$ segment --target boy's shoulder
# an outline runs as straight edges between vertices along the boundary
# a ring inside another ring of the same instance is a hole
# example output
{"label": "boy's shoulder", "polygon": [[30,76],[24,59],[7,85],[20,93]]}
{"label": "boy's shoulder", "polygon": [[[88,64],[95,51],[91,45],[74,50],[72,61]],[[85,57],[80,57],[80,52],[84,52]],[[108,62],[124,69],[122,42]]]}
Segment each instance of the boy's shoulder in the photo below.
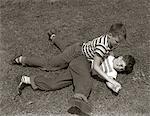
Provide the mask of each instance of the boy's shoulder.
{"label": "boy's shoulder", "polygon": [[94,39],[103,39],[108,37],[108,34],[103,34],[101,35],[100,35]]}
{"label": "boy's shoulder", "polygon": [[113,53],[109,53],[105,56],[104,60],[108,59],[106,60],[110,61],[113,61],[114,57],[115,58]]}

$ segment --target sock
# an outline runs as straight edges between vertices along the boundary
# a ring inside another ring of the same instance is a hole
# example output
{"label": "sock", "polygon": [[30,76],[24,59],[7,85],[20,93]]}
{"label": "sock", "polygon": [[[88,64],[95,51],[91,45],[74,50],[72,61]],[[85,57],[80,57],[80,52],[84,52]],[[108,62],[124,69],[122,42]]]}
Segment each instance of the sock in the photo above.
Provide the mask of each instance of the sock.
{"label": "sock", "polygon": [[54,40],[56,35],[54,34],[52,34],[50,38],[53,42]]}
{"label": "sock", "polygon": [[23,56],[21,56],[17,58],[14,60],[18,63],[22,63]]}
{"label": "sock", "polygon": [[20,64],[25,65],[24,61],[26,57],[21,56],[15,59],[16,63]]}
{"label": "sock", "polygon": [[26,84],[31,84],[30,77],[26,76],[22,76],[21,81],[22,82]]}

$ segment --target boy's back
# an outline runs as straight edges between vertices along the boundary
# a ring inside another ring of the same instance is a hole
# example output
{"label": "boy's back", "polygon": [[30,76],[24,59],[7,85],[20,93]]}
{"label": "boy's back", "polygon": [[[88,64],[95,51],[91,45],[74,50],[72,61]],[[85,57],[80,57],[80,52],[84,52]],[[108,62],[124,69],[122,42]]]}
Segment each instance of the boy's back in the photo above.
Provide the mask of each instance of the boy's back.
{"label": "boy's back", "polygon": [[106,54],[109,49],[110,51],[110,49],[108,45],[108,36],[107,35],[103,35],[99,37],[87,42],[88,43],[83,43],[82,50],[83,54],[85,54],[85,56],[89,59],[93,59],[94,58],[94,54],[97,53],[102,57]]}

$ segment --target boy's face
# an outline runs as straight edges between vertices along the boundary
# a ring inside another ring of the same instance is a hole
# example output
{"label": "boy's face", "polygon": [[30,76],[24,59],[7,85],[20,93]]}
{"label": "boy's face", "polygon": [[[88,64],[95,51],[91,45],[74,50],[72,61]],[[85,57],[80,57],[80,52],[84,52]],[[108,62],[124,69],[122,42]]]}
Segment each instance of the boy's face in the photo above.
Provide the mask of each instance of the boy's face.
{"label": "boy's face", "polygon": [[117,48],[120,43],[120,38],[117,36],[115,37],[111,35],[108,37],[110,38],[109,41],[110,45],[113,49]]}
{"label": "boy's face", "polygon": [[119,71],[119,72],[124,70],[126,65],[125,61],[123,60],[123,56],[119,56],[119,57],[114,59],[113,64],[114,69],[117,71]]}

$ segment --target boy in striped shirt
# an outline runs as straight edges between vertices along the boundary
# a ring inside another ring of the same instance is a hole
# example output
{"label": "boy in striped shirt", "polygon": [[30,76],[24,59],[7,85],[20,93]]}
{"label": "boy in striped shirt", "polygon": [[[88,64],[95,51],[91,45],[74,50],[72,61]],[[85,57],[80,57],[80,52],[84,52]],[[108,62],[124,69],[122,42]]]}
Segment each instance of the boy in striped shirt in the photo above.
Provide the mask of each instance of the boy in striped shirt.
{"label": "boy in striped shirt", "polygon": [[[21,56],[15,59],[15,63],[19,64],[33,66],[37,66],[43,69],[50,70],[56,70],[64,68],[69,67],[68,72],[69,76],[64,76],[56,79],[52,81],[53,80],[48,80],[48,78],[41,77],[29,78],[26,76],[22,77],[21,82],[18,87],[19,91],[23,83],[29,84],[33,83],[33,88],[38,88],[42,90],[55,90],[66,87],[67,86],[72,84],[72,80],[73,80],[74,90],[74,96],[70,101],[73,106],[67,111],[74,114],[74,108],[79,108],[82,112],[87,113],[91,112],[91,108],[88,104],[88,97],[92,88],[92,86],[90,63],[91,58],[93,61],[93,68],[97,73],[114,86],[114,88],[121,88],[121,85],[116,81],[108,76],[107,75],[100,67],[100,66],[104,59],[109,53],[111,51],[117,47],[123,40],[124,39],[126,39],[126,30],[124,25],[119,23],[116,24],[113,24],[110,28],[107,34],[101,36],[88,42],[78,42],[64,49],[63,48],[63,52],[55,56],[53,56],[47,59],[46,58],[36,57],[29,57]],[[57,40],[54,33],[52,33],[51,35],[50,33],[50,38],[53,42]],[[54,85],[52,89],[51,85]]]}

